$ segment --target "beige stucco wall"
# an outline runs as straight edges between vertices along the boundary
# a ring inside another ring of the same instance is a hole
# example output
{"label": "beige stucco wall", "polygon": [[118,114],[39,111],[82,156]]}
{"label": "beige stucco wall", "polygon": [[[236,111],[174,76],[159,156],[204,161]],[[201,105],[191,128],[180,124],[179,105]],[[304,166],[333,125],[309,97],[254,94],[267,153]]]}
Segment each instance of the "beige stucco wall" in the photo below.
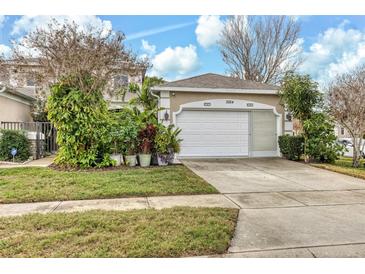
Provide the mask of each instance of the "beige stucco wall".
{"label": "beige stucco wall", "polygon": [[244,94],[222,93],[188,92],[170,92],[170,109],[171,113],[170,117],[172,117],[172,113],[179,110],[180,105],[191,102],[215,99],[223,99],[242,100],[246,100],[264,104],[271,105],[275,107],[277,112],[281,114],[283,118],[282,121],[282,127],[284,130],[284,116],[285,112],[283,107],[281,106],[279,96],[274,94]]}
{"label": "beige stucco wall", "polygon": [[0,96],[0,121],[11,121],[28,122],[32,121],[32,118],[30,112],[30,105],[25,104],[11,99]]}

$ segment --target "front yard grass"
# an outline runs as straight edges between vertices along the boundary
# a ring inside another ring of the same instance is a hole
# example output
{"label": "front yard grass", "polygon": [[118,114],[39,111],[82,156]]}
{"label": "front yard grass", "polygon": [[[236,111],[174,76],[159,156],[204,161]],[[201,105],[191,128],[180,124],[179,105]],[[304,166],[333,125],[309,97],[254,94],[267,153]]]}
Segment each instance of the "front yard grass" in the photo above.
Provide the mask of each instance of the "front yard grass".
{"label": "front yard grass", "polygon": [[234,209],[210,208],[173,208],[171,209],[156,210],[150,209],[146,210],[118,211],[92,211],[73,213],[60,213],[34,214],[17,217],[6,217],[0,218],[0,257],[177,257],[216,254],[224,253],[227,249],[233,236],[238,210]]}
{"label": "front yard grass", "polygon": [[142,168],[126,168],[109,171],[59,171],[48,168],[20,168],[0,169],[0,203],[38,202],[43,201],[112,198],[169,195],[200,194],[204,194],[219,193],[216,189],[184,166],[177,166]]}
{"label": "front yard grass", "polygon": [[365,179],[365,169],[364,165],[365,161],[361,160],[359,168],[353,168],[352,165],[352,158],[346,157],[341,157],[341,158],[337,160],[334,164],[312,164],[312,167],[313,166],[340,173],[343,174],[363,179]]}

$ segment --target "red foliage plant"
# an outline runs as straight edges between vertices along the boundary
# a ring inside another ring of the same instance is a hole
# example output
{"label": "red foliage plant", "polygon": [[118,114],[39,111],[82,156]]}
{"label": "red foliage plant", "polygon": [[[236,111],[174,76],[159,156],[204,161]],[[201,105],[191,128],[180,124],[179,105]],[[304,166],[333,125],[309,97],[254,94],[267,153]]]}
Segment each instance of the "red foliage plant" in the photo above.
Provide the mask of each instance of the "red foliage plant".
{"label": "red foliage plant", "polygon": [[145,128],[144,128],[140,131],[138,136],[140,143],[140,149],[143,154],[149,154],[151,153],[151,149],[153,146],[154,141],[157,131],[156,126],[152,124],[147,124]]}

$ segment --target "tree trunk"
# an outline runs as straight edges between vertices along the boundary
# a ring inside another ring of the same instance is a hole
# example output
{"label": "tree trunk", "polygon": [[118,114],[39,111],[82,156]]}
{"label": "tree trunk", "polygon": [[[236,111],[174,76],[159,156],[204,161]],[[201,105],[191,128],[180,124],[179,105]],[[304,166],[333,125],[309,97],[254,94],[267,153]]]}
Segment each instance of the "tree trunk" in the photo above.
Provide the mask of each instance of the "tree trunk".
{"label": "tree trunk", "polygon": [[358,138],[353,138],[353,157],[352,166],[356,168],[358,168],[360,164],[359,159],[359,157],[360,153],[359,153],[361,145],[361,141],[359,140],[360,141],[355,140]]}

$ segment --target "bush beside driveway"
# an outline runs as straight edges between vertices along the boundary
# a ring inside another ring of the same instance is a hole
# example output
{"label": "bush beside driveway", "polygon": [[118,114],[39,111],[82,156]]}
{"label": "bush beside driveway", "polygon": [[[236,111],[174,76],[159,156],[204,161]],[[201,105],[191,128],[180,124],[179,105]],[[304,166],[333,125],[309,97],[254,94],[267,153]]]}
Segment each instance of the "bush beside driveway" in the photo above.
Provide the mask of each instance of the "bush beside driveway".
{"label": "bush beside driveway", "polygon": [[75,200],[130,197],[152,196],[175,195],[200,194],[209,194],[218,193],[216,189],[184,166],[172,166],[153,168],[123,168],[111,171],[95,171],[91,172],[81,171],[59,171],[48,168],[22,168],[0,169],[0,203],[10,203],[35,202],[61,200]]}

